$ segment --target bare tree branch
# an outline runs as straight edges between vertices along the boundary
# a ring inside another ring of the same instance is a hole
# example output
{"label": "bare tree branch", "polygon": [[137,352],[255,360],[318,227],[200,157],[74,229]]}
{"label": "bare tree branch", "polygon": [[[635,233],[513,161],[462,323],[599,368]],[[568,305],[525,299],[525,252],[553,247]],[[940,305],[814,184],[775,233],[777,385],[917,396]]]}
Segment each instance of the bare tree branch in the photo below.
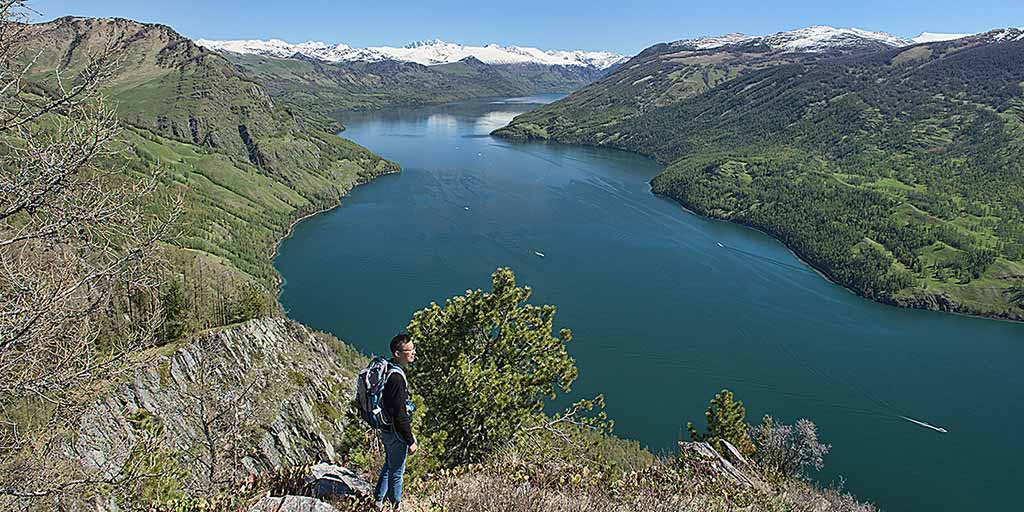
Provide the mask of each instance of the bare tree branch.
{"label": "bare tree branch", "polygon": [[[101,87],[118,67],[113,46],[92,56],[78,55],[80,65],[73,74],[61,64],[45,73],[39,72],[44,53],[31,49],[30,11],[22,0],[0,0],[0,496],[43,500],[82,494],[86,488],[126,486],[150,474],[140,462],[121,469],[110,479],[71,470],[54,450],[61,436],[72,430],[102,384],[130,371],[134,362],[130,356],[151,342],[161,320],[159,290],[164,268],[157,248],[183,211],[180,197],[159,218],[146,210],[159,186],[156,177],[130,172],[117,113],[101,96]],[[68,471],[54,472],[57,465]]]}

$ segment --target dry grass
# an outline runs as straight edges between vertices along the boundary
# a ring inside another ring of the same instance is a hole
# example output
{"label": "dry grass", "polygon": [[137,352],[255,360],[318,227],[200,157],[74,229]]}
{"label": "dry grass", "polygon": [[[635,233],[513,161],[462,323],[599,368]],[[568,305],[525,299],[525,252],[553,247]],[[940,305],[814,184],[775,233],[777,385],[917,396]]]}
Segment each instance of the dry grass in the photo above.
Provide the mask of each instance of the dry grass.
{"label": "dry grass", "polygon": [[407,512],[461,511],[470,512],[690,512],[711,512],[741,510],[752,511],[831,512],[872,512],[877,510],[870,505],[857,502],[854,498],[836,491],[816,489],[806,484],[792,484],[777,494],[758,496],[749,503],[737,503],[727,493],[722,495],[680,492],[650,487],[629,496],[617,496],[609,489],[592,488],[578,489],[538,488],[528,482],[514,481],[499,475],[485,474],[464,475],[447,481],[430,494],[407,496],[402,509]]}
{"label": "dry grass", "polygon": [[781,478],[769,480],[770,484],[761,490],[743,487],[724,479],[710,466],[691,461],[682,469],[676,462],[660,461],[644,469],[613,478],[606,474],[560,463],[545,465],[525,464],[504,460],[495,464],[466,468],[409,490],[403,504],[403,510],[409,512],[463,511],[470,512],[527,512],[539,511],[562,512],[659,512],[714,511],[874,512],[875,508],[835,489],[820,489],[800,480]]}

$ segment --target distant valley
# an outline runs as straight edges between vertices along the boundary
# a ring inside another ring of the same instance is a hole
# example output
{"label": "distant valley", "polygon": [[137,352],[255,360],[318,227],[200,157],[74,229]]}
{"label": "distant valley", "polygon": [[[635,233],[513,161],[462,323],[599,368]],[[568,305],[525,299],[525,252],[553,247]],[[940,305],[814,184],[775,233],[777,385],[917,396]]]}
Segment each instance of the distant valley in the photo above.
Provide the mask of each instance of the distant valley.
{"label": "distant valley", "polygon": [[353,48],[343,44],[330,45],[316,42],[291,44],[278,40],[217,41],[201,39],[196,43],[218,52],[241,69],[257,78],[276,98],[317,115],[318,122],[327,127],[339,127],[331,117],[335,112],[347,110],[365,110],[389,107],[435,104],[477,97],[530,95],[539,93],[570,92],[598,80],[628,58],[609,52],[551,51],[514,46],[468,46],[438,41],[417,42],[403,47]]}

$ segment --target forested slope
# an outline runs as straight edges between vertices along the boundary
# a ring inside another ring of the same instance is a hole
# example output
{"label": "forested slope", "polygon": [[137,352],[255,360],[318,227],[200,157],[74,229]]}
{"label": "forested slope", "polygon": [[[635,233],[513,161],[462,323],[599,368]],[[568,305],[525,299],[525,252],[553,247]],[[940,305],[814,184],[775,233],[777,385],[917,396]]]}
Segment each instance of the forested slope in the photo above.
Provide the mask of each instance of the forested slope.
{"label": "forested slope", "polygon": [[[953,41],[848,55],[782,57],[758,68],[749,67],[705,90],[667,104],[647,103],[613,119],[601,119],[578,100],[588,93],[618,104],[633,105],[636,98],[620,98],[616,92],[586,90],[534,112],[519,116],[497,135],[605,145],[650,155],[669,165],[652,183],[653,191],[670,196],[699,213],[755,226],[777,237],[829,277],[867,297],[900,305],[1021,319],[1024,272],[1024,175],[1021,167],[1024,109],[1024,41],[1019,30],[1006,30]],[[625,71],[620,70],[590,88],[597,89]]]}

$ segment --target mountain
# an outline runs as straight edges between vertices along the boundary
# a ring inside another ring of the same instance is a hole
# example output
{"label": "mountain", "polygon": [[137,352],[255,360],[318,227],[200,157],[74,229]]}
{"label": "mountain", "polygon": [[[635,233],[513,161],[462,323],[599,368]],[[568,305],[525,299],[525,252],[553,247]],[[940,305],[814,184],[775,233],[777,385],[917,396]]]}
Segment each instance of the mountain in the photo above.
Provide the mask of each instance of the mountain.
{"label": "mountain", "polygon": [[382,173],[398,171],[397,166],[352,143],[311,126],[304,112],[284,106],[254,79],[219,55],[199,46],[164,25],[139,23],[131,20],[66,17],[51,22],[24,26],[20,55],[31,62],[27,86],[44,96],[53,92],[57,68],[66,77],[87,66],[91,59],[109,49],[114,64],[101,92],[117,106],[117,114],[125,126],[123,163],[131,172],[161,176],[160,198],[181,194],[187,210],[177,244],[191,260],[197,255],[219,267],[236,268],[245,273],[224,281],[237,282],[255,279],[267,290],[273,289],[277,276],[267,256],[294,219],[307,213],[335,206],[349,189]]}
{"label": "mountain", "polygon": [[824,52],[838,50],[882,49],[910,45],[911,41],[883,32],[872,32],[854,28],[836,28],[828,26],[814,26],[801,29],[764,36],[751,36],[735,33],[717,37],[707,37],[673,42],[670,46],[684,49],[701,50],[720,48],[727,46],[767,47],[773,50],[791,52]]}
{"label": "mountain", "polygon": [[[887,34],[854,29],[837,29],[829,27],[811,27],[767,36],[750,36],[736,33],[715,37],[705,37],[658,44],[646,49],[602,78],[553,105],[542,108],[528,114],[530,121],[517,124],[514,129],[522,130],[543,127],[544,133],[519,135],[540,138],[552,137],[569,142],[603,142],[589,138],[613,136],[616,132],[615,127],[627,119],[668,106],[704,93],[725,81],[732,80],[744,72],[789,63],[810,62],[840,55],[903,46],[909,42]],[[558,119],[548,119],[548,115],[557,113]],[[507,130],[500,133],[511,135],[511,131]]]}
{"label": "mountain", "polygon": [[518,117],[495,134],[516,139],[540,139],[609,146],[650,155],[667,164],[666,170],[651,182],[654,192],[672,197],[697,213],[754,226],[776,236],[824,275],[866,297],[898,305],[1024,320],[1020,291],[1024,286],[1024,145],[1024,31],[1004,29],[953,40],[899,47],[876,50],[858,44],[814,52],[794,51],[734,35],[717,42],[654,45],[602,79],[564,99]]}
{"label": "mountain", "polygon": [[436,40],[415,42],[399,48],[385,47],[354,48],[344,44],[328,44],[311,41],[294,45],[277,39],[266,40],[216,40],[198,39],[196,43],[212,50],[283,58],[301,56],[328,62],[377,62],[388,60],[416,63],[427,66],[455,63],[471,57],[485,64],[497,65],[514,64],[535,64],[553,66],[573,66],[606,69],[624,61],[627,57],[609,52],[542,50],[536,48],[490,44],[485,46],[468,46]]}
{"label": "mountain", "polygon": [[214,41],[201,39],[196,43],[218,52],[244,72],[257,78],[261,85],[285,103],[317,115],[313,121],[326,129],[342,129],[336,120],[337,112],[443,103],[470,98],[496,96],[522,96],[543,93],[570,92],[597,80],[627,58],[610,52],[550,51],[522,47],[489,45],[482,47],[458,45],[437,40],[412,43],[404,47],[353,48],[343,44],[330,45],[318,42],[292,44],[279,40]]}
{"label": "mountain", "polygon": [[346,111],[376,109],[398,106],[414,106],[444,103],[472,98],[499,96],[524,96],[542,93],[561,93],[576,90],[600,78],[615,68],[577,65],[552,65],[526,61],[517,63],[491,64],[471,55],[450,63],[426,65],[410,61],[390,59],[375,59],[331,62],[297,52],[285,57],[219,50],[220,54],[241,72],[253,77],[281,103],[315,115],[307,120],[327,130],[341,130],[336,113]]}

